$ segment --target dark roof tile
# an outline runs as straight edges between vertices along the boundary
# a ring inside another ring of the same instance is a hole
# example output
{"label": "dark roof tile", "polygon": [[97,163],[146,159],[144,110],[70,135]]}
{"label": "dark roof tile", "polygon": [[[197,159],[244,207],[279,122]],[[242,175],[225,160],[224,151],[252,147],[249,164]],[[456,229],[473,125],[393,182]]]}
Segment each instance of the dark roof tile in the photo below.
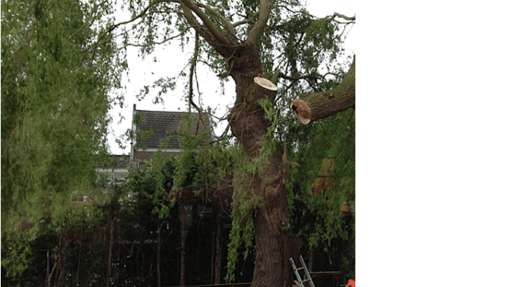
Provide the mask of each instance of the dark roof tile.
{"label": "dark roof tile", "polygon": [[[135,110],[135,122],[137,137],[136,148],[154,148],[179,149],[180,147],[177,133],[181,124],[186,119],[190,116],[192,133],[195,133],[198,117],[198,113],[177,112],[155,111]],[[211,134],[209,120],[207,116],[203,114],[204,119],[202,124],[199,125],[199,132],[204,132],[208,131],[209,135]]]}

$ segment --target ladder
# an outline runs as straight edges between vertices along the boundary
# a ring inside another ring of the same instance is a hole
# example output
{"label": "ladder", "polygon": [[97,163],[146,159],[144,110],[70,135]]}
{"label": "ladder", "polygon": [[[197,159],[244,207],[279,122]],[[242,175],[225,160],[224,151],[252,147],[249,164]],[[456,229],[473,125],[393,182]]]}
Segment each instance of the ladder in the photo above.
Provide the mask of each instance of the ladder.
{"label": "ladder", "polygon": [[[300,260],[301,267],[298,268],[295,263],[292,257],[289,260],[293,269],[295,275],[297,279],[297,280],[294,281],[298,284],[298,287],[305,287],[304,283],[309,281],[309,286],[311,287],[315,287],[309,272],[303,259],[301,255],[299,257],[299,262]],[[300,270],[304,270],[304,280],[302,279],[299,271],[302,271]]]}

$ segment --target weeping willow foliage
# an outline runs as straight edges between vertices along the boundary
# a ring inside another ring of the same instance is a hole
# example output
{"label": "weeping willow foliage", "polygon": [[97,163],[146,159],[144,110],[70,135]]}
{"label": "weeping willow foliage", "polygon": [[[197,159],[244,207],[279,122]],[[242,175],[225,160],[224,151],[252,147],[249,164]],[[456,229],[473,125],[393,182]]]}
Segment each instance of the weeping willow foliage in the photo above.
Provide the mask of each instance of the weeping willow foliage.
{"label": "weeping willow foliage", "polygon": [[[99,20],[111,11],[111,7],[77,0],[36,0],[32,1],[2,1],[2,75],[1,79],[2,121],[1,133],[2,177],[2,241],[7,242],[10,232],[18,232],[21,224],[25,220],[36,229],[39,222],[58,218],[67,205],[70,195],[74,192],[90,188],[95,176],[94,168],[99,156],[104,153],[106,146],[107,113],[112,102],[108,95],[109,90],[120,85],[120,72],[125,66],[111,38],[104,33],[104,23]],[[20,272],[26,264],[21,264],[19,268],[8,269],[10,275]]]}
{"label": "weeping willow foliage", "polygon": [[[58,211],[68,194],[88,187],[92,178],[95,158],[104,151],[108,107],[114,102],[122,102],[122,97],[108,98],[107,90],[120,85],[120,71],[126,68],[126,54],[115,43],[123,48],[132,45],[140,46],[141,55],[150,55],[156,46],[175,38],[184,48],[194,36],[194,32],[182,15],[177,4],[169,1],[127,0],[121,2],[135,16],[145,13],[129,24],[110,31],[120,19],[114,19],[112,1],[51,0],[19,1],[2,1],[2,200],[3,204],[2,229],[29,213],[31,218],[43,218]],[[331,89],[340,83],[350,60],[342,46],[350,27],[334,16],[317,18],[307,12],[301,0],[274,0],[266,31],[258,42],[265,75],[280,87],[275,103],[261,103],[271,125],[259,157],[249,162],[238,146],[227,140],[205,145],[195,137],[183,135],[181,142],[184,151],[174,161],[173,189],[188,188],[208,194],[233,177],[232,225],[228,257],[229,279],[233,279],[233,272],[240,248],[247,250],[253,247],[254,230],[252,212],[262,202],[246,190],[246,179],[262,168],[271,150],[281,148],[287,151],[284,162],[287,176],[285,180],[292,218],[291,229],[314,246],[344,234],[339,218],[339,204],[354,201],[354,111],[349,111],[306,127],[298,126],[289,105],[291,101],[304,92]],[[215,7],[218,12],[231,22],[257,19],[258,0],[203,0],[203,4]],[[230,69],[209,44],[204,41],[196,60],[224,80]],[[148,186],[158,186],[153,199],[161,204],[154,210],[164,219],[172,202],[167,201],[166,190],[159,184],[166,176],[159,171],[164,161],[156,160]],[[333,184],[319,195],[313,194],[311,188],[325,158],[334,161],[331,177]],[[173,88],[173,81],[186,74],[167,76],[168,81],[155,82],[152,87],[166,91]],[[237,38],[244,40],[249,25],[238,25],[235,31]],[[214,16],[209,15],[220,30],[225,29]],[[297,219],[306,217],[314,219],[304,225]],[[27,254],[18,246],[19,254]],[[297,208],[300,202],[307,208]]]}
{"label": "weeping willow foliage", "polygon": [[[284,164],[287,171],[286,185],[293,219],[302,217],[305,212],[316,220],[305,226],[299,224],[289,227],[314,246],[343,234],[339,218],[340,203],[354,201],[354,118],[352,112],[307,127],[297,126],[293,112],[289,108],[291,101],[303,93],[331,89],[340,83],[351,60],[343,48],[343,43],[351,27],[333,15],[321,18],[315,17],[306,11],[303,1],[291,0],[274,0],[265,32],[258,42],[264,69],[264,76],[278,84],[279,90],[275,103],[260,103],[270,124],[262,150],[257,158],[248,160],[238,145],[225,144],[206,147],[190,143],[178,157],[174,188],[186,186],[198,189],[200,184],[209,184],[210,175],[227,174],[231,168],[233,176],[232,225],[229,242],[227,280],[233,281],[240,250],[245,250],[243,258],[254,245],[253,211],[262,203],[249,189],[249,178],[263,168],[270,152],[276,148],[287,149],[287,160]],[[142,55],[150,55],[156,45],[174,37],[184,48],[194,37],[194,31],[179,12],[179,6],[174,3],[126,0],[125,4],[134,17],[148,7],[146,14],[130,26],[120,29],[127,42],[135,42],[141,46]],[[230,22],[256,19],[258,11],[258,0],[205,0],[200,2],[213,8]],[[225,81],[229,71],[228,65],[206,41],[201,41],[202,45],[197,54],[198,63],[210,69],[221,81]],[[320,170],[321,161],[328,158],[335,162],[332,173],[333,183],[322,195],[312,195],[311,187]],[[238,25],[234,33],[241,41],[245,38],[249,25]],[[221,32],[225,29],[220,20],[210,13],[210,19]],[[226,160],[211,168],[210,164],[219,153]],[[294,200],[307,205],[306,210],[294,209]],[[173,79],[192,76],[182,73],[168,76]]]}
{"label": "weeping willow foliage", "polygon": [[104,151],[108,109],[111,103],[108,97],[108,89],[120,84],[116,68],[121,64],[114,54],[115,45],[108,39],[99,40],[98,32],[93,28],[95,13],[90,10],[99,8],[77,0],[40,0],[36,1],[2,1],[2,193],[2,199],[6,212],[17,208],[43,192],[49,201],[53,193],[64,193],[86,185],[94,175],[94,157]]}
{"label": "weeping willow foliage", "polygon": [[[295,232],[307,240],[310,247],[315,247],[320,243],[330,244],[331,240],[339,236],[345,238],[346,234],[342,228],[340,212],[340,207],[344,202],[353,207],[355,196],[355,162],[354,111],[350,110],[343,113],[317,123],[313,126],[296,135],[295,145],[300,147],[294,152],[289,156],[296,166],[291,169],[287,185],[291,194],[291,201],[298,200],[306,204],[306,210],[291,208],[295,225],[300,220],[299,226],[293,226]],[[313,185],[320,176],[325,176],[329,183],[321,192],[313,192]],[[330,162],[332,167],[328,175],[321,174],[321,168],[325,160]],[[302,224],[307,221],[304,217],[312,217],[314,220],[313,224]]]}

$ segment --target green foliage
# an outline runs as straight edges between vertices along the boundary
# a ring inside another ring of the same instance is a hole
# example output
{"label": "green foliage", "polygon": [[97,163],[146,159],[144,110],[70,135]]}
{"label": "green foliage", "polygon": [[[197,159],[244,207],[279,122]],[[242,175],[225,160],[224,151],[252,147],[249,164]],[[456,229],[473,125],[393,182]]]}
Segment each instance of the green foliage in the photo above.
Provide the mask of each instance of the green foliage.
{"label": "green foliage", "polygon": [[269,124],[267,131],[258,154],[255,158],[251,158],[246,155],[241,147],[237,146],[233,151],[233,195],[231,216],[232,220],[232,227],[230,231],[227,262],[227,273],[226,280],[232,283],[235,279],[235,272],[238,259],[238,252],[242,246],[244,253],[244,259],[246,259],[249,251],[253,248],[254,232],[253,211],[263,204],[262,198],[254,194],[251,188],[253,179],[259,175],[259,174],[269,162],[277,146],[277,142],[273,139],[278,122],[278,115],[274,109],[273,104],[267,99],[259,100],[259,104],[264,111],[266,119]]}
{"label": "green foliage", "polygon": [[171,208],[174,206],[175,202],[168,197],[169,190],[173,183],[173,179],[175,167],[175,161],[171,158],[164,157],[160,154],[157,154],[153,159],[137,169],[132,169],[129,174],[125,188],[126,190],[126,195],[130,194],[131,195],[135,194],[140,198],[144,198],[151,202],[152,210],[152,214],[156,215],[160,220],[164,220],[169,217]]}
{"label": "green foliage", "polygon": [[[1,79],[2,123],[1,137],[2,173],[2,242],[12,247],[2,261],[8,276],[18,276],[29,263],[30,253],[28,247],[32,239],[39,233],[62,227],[64,223],[59,221],[71,211],[70,198],[72,194],[90,190],[95,177],[94,165],[106,149],[107,113],[112,103],[108,96],[109,90],[120,85],[119,71],[126,67],[110,37],[99,37],[101,26],[100,18],[111,11],[105,6],[75,0],[2,1],[2,75]],[[30,222],[29,227],[21,228],[24,222]]]}
{"label": "green foliage", "polygon": [[[296,152],[291,153],[290,158],[296,165],[291,171],[286,186],[292,193],[293,200],[299,200],[306,204],[306,210],[292,209],[294,224],[298,222],[303,213],[314,218],[313,224],[304,225],[301,221],[298,225],[302,228],[294,230],[307,240],[310,246],[316,246],[321,242],[327,243],[339,236],[346,238],[346,234],[342,228],[342,222],[339,209],[342,203],[346,202],[352,206],[354,202],[354,153],[354,111],[351,110],[314,124],[312,127],[306,128],[299,134],[294,135]],[[333,165],[330,173],[327,178],[332,184],[319,194],[312,193],[312,187],[319,175],[324,160],[330,160]]]}
{"label": "green foliage", "polygon": [[77,0],[41,0],[37,1],[2,1],[2,188],[3,214],[13,211],[20,212],[29,197],[40,194],[36,197],[45,198],[46,204],[39,203],[39,207],[48,206],[53,193],[67,193],[88,186],[94,177],[94,159],[105,150],[105,139],[107,123],[107,113],[110,103],[107,93],[110,88],[119,84],[116,73],[120,63],[116,60],[113,43],[106,40],[96,43],[97,34],[92,28],[94,19],[89,16],[91,7]]}
{"label": "green foliage", "polygon": [[[178,131],[178,138],[181,151],[176,157],[176,165],[173,190],[177,191],[181,189],[189,188],[197,193],[203,192],[206,195],[211,192],[220,187],[231,174],[233,155],[232,149],[223,142],[210,143],[211,139],[210,135],[211,133],[209,120],[204,113],[201,119],[195,118],[184,118]],[[197,121],[201,121],[201,128],[197,128]]]}
{"label": "green foliage", "polygon": [[[141,46],[142,55],[149,55],[157,45],[177,34],[183,48],[193,37],[193,30],[183,17],[175,3],[127,0],[123,1],[133,16],[138,15],[150,4],[147,12],[130,26],[121,26],[111,32],[106,28],[119,21],[113,16],[114,4],[108,1],[50,0],[22,1],[2,1],[2,168],[2,200],[4,205],[2,230],[18,230],[25,216],[34,223],[29,232],[46,233],[62,231],[70,226],[79,226],[81,216],[92,222],[102,216],[98,208],[75,210],[68,205],[69,194],[91,193],[95,161],[104,153],[108,108],[114,103],[123,104],[122,96],[107,97],[109,89],[120,86],[120,72],[127,67],[125,50],[117,48],[118,43],[125,48],[129,43]],[[173,160],[159,156],[139,170],[131,173],[127,185],[117,187],[112,198],[102,198],[101,203],[106,204],[115,197],[124,204],[131,204],[128,194],[134,194],[151,212],[161,221],[169,219],[174,202],[168,192],[187,188],[204,195],[204,200],[233,176],[232,224],[228,255],[228,279],[233,281],[239,250],[244,250],[244,259],[253,246],[254,228],[252,211],[263,203],[250,191],[251,180],[263,169],[279,147],[284,146],[288,152],[288,162],[284,162],[289,176],[285,179],[292,216],[292,230],[307,240],[309,246],[315,246],[345,235],[338,209],[342,202],[354,202],[354,113],[350,111],[307,127],[298,126],[288,103],[303,92],[331,89],[343,79],[342,44],[347,27],[332,17],[316,18],[305,10],[301,0],[279,0],[274,2],[266,31],[258,43],[265,76],[278,83],[279,91],[275,101],[262,100],[259,105],[264,109],[269,126],[257,158],[249,159],[237,145],[224,142],[208,145],[208,135],[195,136],[190,120],[180,132],[181,153]],[[8,237],[4,240],[10,248],[1,262],[10,276],[19,276],[30,263],[30,237]],[[206,0],[201,3],[218,8],[217,12],[232,22],[256,19],[258,0]],[[229,74],[229,65],[205,42],[197,59],[217,74]],[[311,188],[325,158],[333,160],[332,185],[320,195],[312,195]],[[153,83],[152,88],[160,88],[157,101],[176,85],[174,74]],[[249,25],[241,24],[236,29],[236,36],[243,41]],[[226,29],[218,18],[206,12],[221,32]],[[43,229],[39,223],[42,218],[46,224]],[[145,87],[140,97],[148,93]]]}
{"label": "green foliage", "polygon": [[32,252],[30,245],[32,238],[31,236],[27,236],[26,234],[19,233],[11,235],[9,239],[2,238],[3,242],[5,242],[8,244],[3,244],[2,261],[2,269],[6,269],[6,276],[12,278],[20,276],[26,269],[30,263]]}
{"label": "green foliage", "polygon": [[[10,229],[15,229],[14,232],[6,232],[2,234],[2,271],[5,272],[6,278],[15,282],[20,282],[24,287],[26,280],[25,275],[30,265],[34,270],[34,253],[40,252],[40,249],[34,249],[34,243],[35,239],[61,235],[78,231],[79,232],[84,228],[96,225],[100,223],[103,216],[103,211],[95,205],[78,202],[71,204],[66,203],[52,213],[51,221],[44,220],[40,225],[34,224],[29,216],[19,217],[12,221],[19,223]],[[51,246],[51,243],[46,243]]]}
{"label": "green foliage", "polygon": [[260,170],[262,161],[252,160],[243,152],[241,148],[237,146],[233,151],[233,192],[231,216],[232,219],[229,240],[227,260],[227,273],[226,280],[232,283],[235,279],[235,272],[238,259],[238,251],[242,248],[245,250],[244,255],[244,260],[253,246],[254,232],[253,211],[263,203],[261,199],[251,192],[250,188],[253,176]]}

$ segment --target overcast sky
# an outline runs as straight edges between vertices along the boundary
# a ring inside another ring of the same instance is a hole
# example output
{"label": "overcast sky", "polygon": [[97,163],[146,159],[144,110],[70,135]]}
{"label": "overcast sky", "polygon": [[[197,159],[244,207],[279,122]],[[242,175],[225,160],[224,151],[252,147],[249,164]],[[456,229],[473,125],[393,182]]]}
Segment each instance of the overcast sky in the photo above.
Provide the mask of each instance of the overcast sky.
{"label": "overcast sky", "polygon": [[[116,106],[110,111],[110,115],[113,119],[109,127],[108,141],[111,154],[128,154],[131,146],[127,142],[124,150],[115,141],[131,127],[133,103],[137,105],[137,109],[150,110],[179,111],[186,111],[187,107],[184,97],[185,93],[184,88],[185,84],[182,79],[178,82],[175,90],[169,92],[163,97],[164,103],[153,104],[154,96],[150,94],[140,101],[135,98],[144,85],[150,85],[156,80],[162,77],[172,77],[177,75],[186,64],[192,53],[191,49],[182,50],[176,42],[169,45],[164,45],[156,48],[154,53],[144,58],[139,56],[138,48],[128,47],[128,56],[129,72],[123,77],[124,91],[124,107]],[[218,79],[207,67],[198,65],[197,70],[200,90],[203,94],[201,98],[203,106],[208,106],[212,108],[217,116],[223,116],[234,103],[234,87],[232,79],[226,83],[223,90]],[[316,16],[321,17],[337,12],[351,16],[356,14],[354,0],[315,0],[306,2],[310,13]],[[354,29],[351,29],[345,46],[347,51],[354,49]],[[119,12],[118,21],[127,17],[126,13]],[[216,133],[221,133],[226,123],[217,127]]]}

